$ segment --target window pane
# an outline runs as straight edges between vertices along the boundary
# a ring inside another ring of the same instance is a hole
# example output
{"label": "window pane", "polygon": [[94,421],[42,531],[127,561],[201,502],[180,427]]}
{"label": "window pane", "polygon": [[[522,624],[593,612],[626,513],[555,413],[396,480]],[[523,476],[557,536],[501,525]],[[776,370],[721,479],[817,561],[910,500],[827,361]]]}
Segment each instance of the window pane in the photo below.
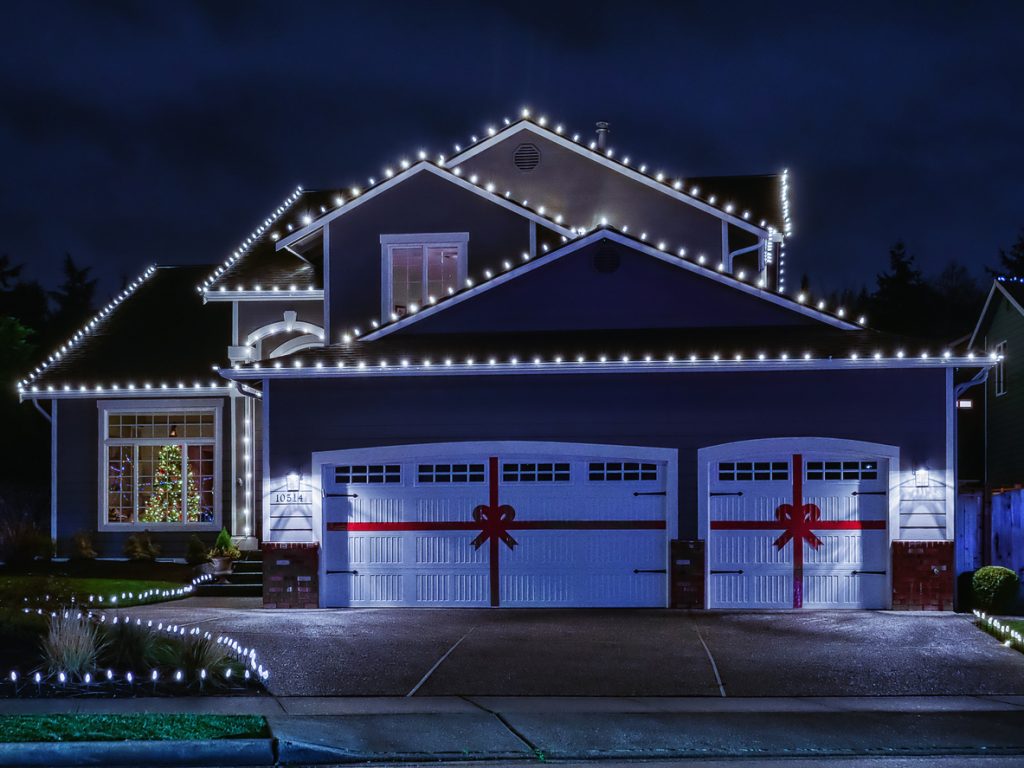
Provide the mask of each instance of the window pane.
{"label": "window pane", "polygon": [[162,523],[182,521],[182,446],[174,444],[161,446],[139,446],[139,514],[138,518],[140,522]]}
{"label": "window pane", "polygon": [[130,446],[109,446],[108,451],[107,478],[107,490],[108,494],[107,505],[108,522],[115,523],[132,523],[134,478],[134,448]]}
{"label": "window pane", "polygon": [[391,249],[392,271],[392,311],[399,316],[403,316],[411,311],[411,307],[418,306],[422,303],[423,290],[423,250],[421,246],[412,247],[396,247]]}
{"label": "window pane", "polygon": [[457,289],[458,273],[458,249],[450,246],[428,246],[427,251],[427,294],[426,298],[433,297],[437,299],[447,295],[449,288]]}
{"label": "window pane", "polygon": [[207,445],[197,446],[187,446],[188,463],[187,492],[187,521],[191,523],[199,522],[206,523],[214,521],[214,446]]}

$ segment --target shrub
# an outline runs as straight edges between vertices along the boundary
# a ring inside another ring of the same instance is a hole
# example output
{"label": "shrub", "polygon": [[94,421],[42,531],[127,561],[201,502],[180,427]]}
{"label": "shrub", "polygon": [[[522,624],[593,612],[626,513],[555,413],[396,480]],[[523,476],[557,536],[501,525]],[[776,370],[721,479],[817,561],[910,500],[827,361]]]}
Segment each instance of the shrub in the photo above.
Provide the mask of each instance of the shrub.
{"label": "shrub", "polygon": [[244,667],[227,648],[224,644],[218,644],[213,637],[208,637],[200,633],[191,633],[177,638],[162,650],[162,660],[168,666],[184,672],[187,679],[196,679],[202,670],[206,670],[208,680],[215,684],[228,679],[225,675],[228,669],[237,678],[243,673]]}
{"label": "shrub", "polygon": [[151,629],[125,620],[116,624],[110,623],[104,624],[101,630],[104,642],[104,647],[100,655],[104,666],[127,671],[143,669],[154,666],[158,659],[165,641]]}
{"label": "shrub", "polygon": [[209,552],[206,546],[198,536],[194,534],[189,538],[187,543],[185,557],[186,562],[190,565],[199,565],[210,561]]}
{"label": "shrub", "polygon": [[91,560],[97,558],[97,553],[93,547],[92,542],[91,534],[85,531],[79,531],[72,535],[72,547],[70,555],[72,560]]}
{"label": "shrub", "polygon": [[124,553],[129,559],[139,561],[153,561],[160,553],[160,547],[153,542],[151,536],[147,533],[131,534],[126,540],[124,546]]}
{"label": "shrub", "polygon": [[49,559],[52,555],[53,547],[51,539],[39,529],[32,515],[27,512],[20,512],[7,509],[0,518],[0,557],[6,564],[18,566],[29,564],[38,557]]}
{"label": "shrub", "polygon": [[79,676],[96,668],[99,655],[104,646],[104,642],[98,635],[98,631],[94,623],[78,611],[61,610],[50,618],[47,632],[42,641],[42,650],[44,662],[51,673],[63,671],[69,674]]}
{"label": "shrub", "polygon": [[209,557],[227,557],[232,559],[236,559],[240,557],[241,553],[239,549],[235,547],[225,527],[221,531],[218,535],[214,546],[209,553]]}
{"label": "shrub", "polygon": [[982,610],[989,611],[1002,611],[1011,609],[1016,600],[1019,583],[1019,577],[1015,572],[1007,568],[999,566],[985,566],[976,571],[972,579],[972,588],[974,605]]}

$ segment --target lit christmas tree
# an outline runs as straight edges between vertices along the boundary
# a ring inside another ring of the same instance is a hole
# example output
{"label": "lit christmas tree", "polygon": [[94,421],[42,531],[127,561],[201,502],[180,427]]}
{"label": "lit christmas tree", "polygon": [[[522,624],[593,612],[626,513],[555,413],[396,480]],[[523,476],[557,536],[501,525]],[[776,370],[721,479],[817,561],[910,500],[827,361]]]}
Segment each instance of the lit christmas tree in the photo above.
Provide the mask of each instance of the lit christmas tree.
{"label": "lit christmas tree", "polygon": [[[140,516],[140,521],[157,523],[168,522],[180,522],[182,507],[182,456],[181,447],[177,445],[165,445],[160,451],[153,481],[153,489]],[[200,518],[200,496],[193,476],[189,473],[187,477],[187,520],[197,522]]]}

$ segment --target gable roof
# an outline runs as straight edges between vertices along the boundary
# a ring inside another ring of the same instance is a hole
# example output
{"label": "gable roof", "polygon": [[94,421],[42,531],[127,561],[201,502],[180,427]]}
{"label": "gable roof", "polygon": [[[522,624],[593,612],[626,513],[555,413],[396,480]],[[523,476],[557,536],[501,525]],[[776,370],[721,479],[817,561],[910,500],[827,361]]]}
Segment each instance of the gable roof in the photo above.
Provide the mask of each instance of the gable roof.
{"label": "gable roof", "polygon": [[701,190],[700,186],[684,180],[665,176],[659,172],[648,173],[645,167],[635,168],[623,159],[616,158],[610,149],[602,153],[592,146],[583,143],[576,137],[568,138],[557,129],[553,130],[524,116],[471,145],[445,161],[445,167],[456,168],[463,162],[520,133],[525,132],[541,137],[622,175],[740,228],[764,237],[775,230],[782,234],[785,226],[781,223],[777,228],[766,219],[755,218],[753,212],[735,212],[735,201],[727,200],[718,206],[718,197],[713,191],[707,194],[706,200],[699,197]]}
{"label": "gable roof", "polygon": [[701,276],[838,329],[855,330],[861,327],[838,316],[812,307],[777,293],[764,290],[731,275],[706,267],[687,259],[676,256],[610,227],[601,227],[586,235],[572,240],[556,250],[516,266],[481,283],[441,298],[436,303],[397,320],[378,325],[373,331],[361,337],[363,341],[374,341],[482,294],[496,287],[550,263],[602,239],[615,242],[679,268]]}
{"label": "gable roof", "polygon": [[151,267],[72,338],[18,384],[22,399],[80,395],[100,391],[154,388],[224,389],[225,385],[213,372],[211,366],[224,359],[231,322],[231,308],[222,304],[204,305],[194,286],[211,267],[204,265],[179,267],[161,266]]}
{"label": "gable roof", "polygon": [[974,329],[967,344],[967,349],[973,349],[978,335],[990,310],[994,305],[993,298],[1002,297],[1024,317],[1024,280],[1014,278],[996,277],[993,282]]}
{"label": "gable roof", "polygon": [[365,192],[360,192],[350,200],[313,220],[305,226],[278,241],[276,245],[277,250],[289,247],[314,234],[333,220],[350,212],[369,200],[420,173],[427,172],[484,198],[489,201],[539,224],[554,230],[566,238],[576,236],[576,231],[560,222],[560,217],[549,218],[541,211],[536,211],[501,194],[496,191],[477,184],[476,180],[462,178],[460,174],[426,160],[420,160],[399,173],[377,184]]}

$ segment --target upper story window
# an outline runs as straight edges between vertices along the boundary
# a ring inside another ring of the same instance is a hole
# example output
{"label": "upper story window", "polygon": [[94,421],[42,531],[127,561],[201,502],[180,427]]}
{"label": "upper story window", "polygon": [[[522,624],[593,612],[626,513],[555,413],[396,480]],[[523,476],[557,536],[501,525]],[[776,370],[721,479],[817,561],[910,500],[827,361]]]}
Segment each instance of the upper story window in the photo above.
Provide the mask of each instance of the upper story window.
{"label": "upper story window", "polygon": [[1005,363],[1005,358],[1007,350],[1007,342],[1003,341],[995,345],[994,351],[999,358],[994,369],[994,384],[996,396],[1001,396],[1006,394],[1007,390],[1007,381]]}
{"label": "upper story window", "polygon": [[107,530],[136,525],[142,528],[219,529],[220,404],[208,402],[158,401],[154,402],[104,402],[100,404],[101,454],[101,509],[100,530]]}
{"label": "upper story window", "polygon": [[380,239],[382,250],[382,319],[386,321],[395,320],[429,305],[459,289],[466,278],[468,233],[429,233],[422,234],[382,235]]}

